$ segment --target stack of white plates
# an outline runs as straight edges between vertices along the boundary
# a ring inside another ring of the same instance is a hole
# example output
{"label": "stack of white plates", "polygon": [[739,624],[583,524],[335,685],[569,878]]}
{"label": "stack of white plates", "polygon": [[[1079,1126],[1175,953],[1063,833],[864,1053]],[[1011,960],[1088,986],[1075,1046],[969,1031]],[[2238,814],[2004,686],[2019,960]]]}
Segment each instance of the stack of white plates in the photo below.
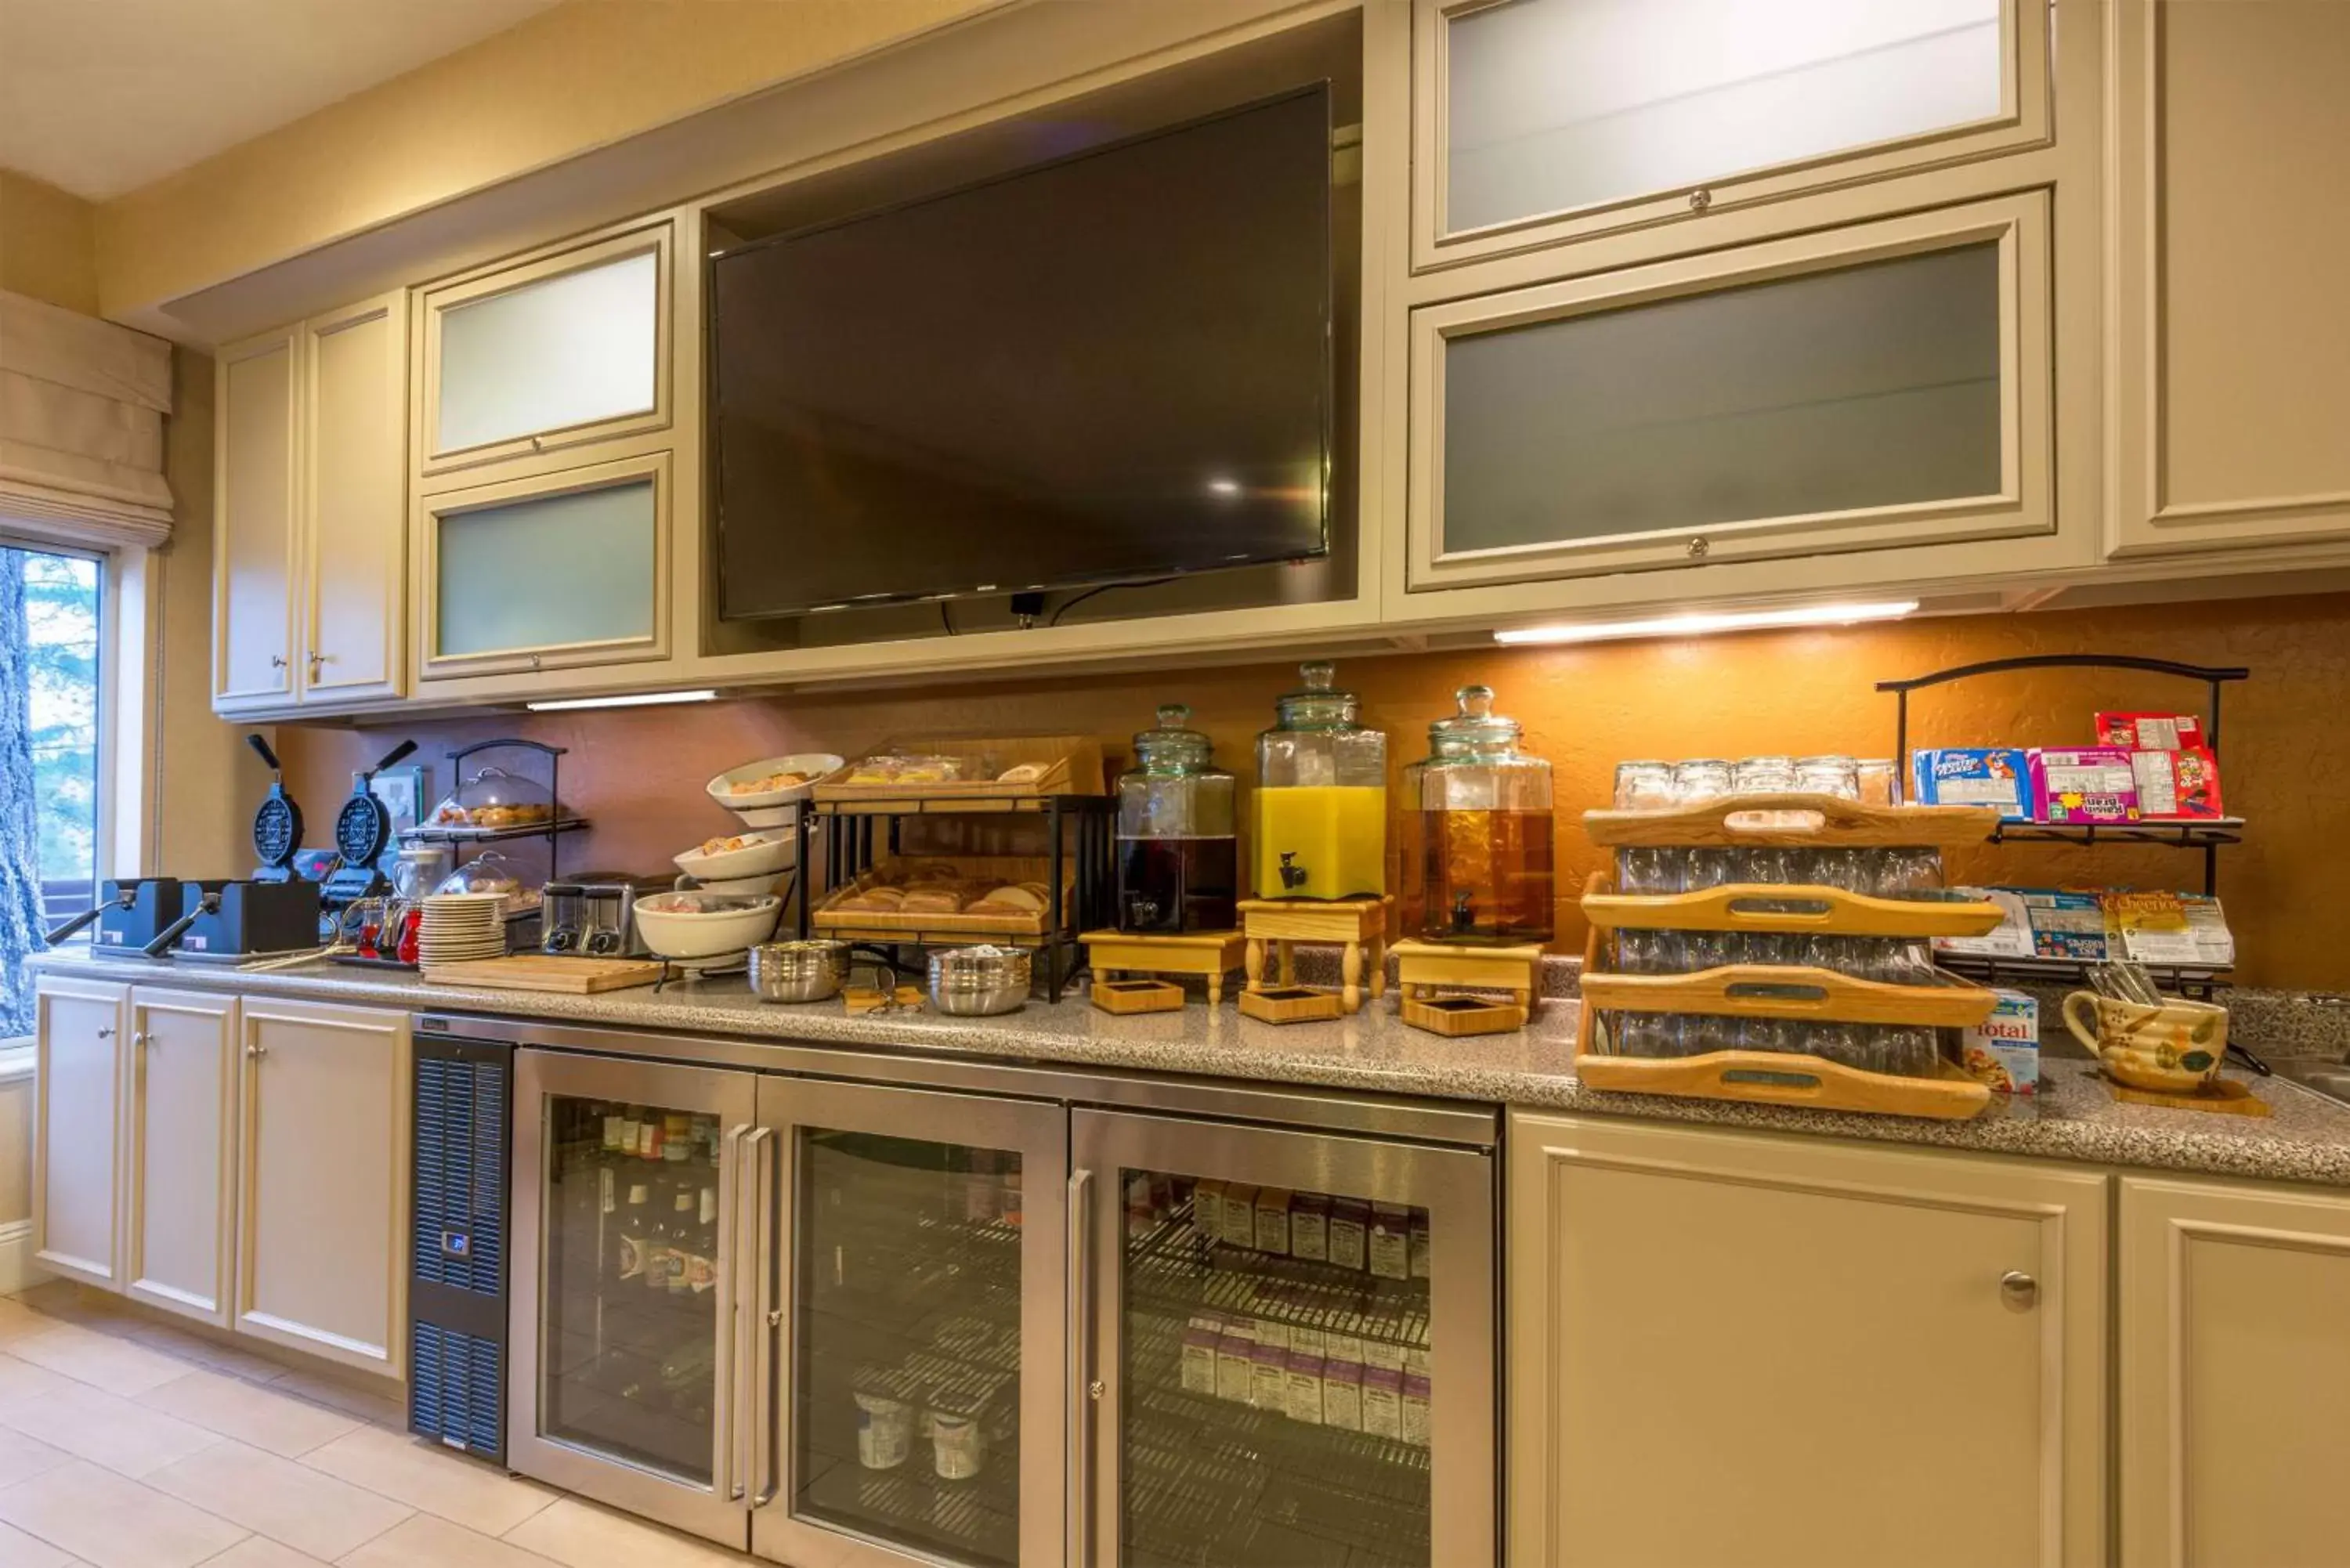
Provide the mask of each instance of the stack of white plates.
{"label": "stack of white plates", "polygon": [[505,895],[498,893],[433,894],[423,900],[418,935],[419,963],[425,968],[463,961],[504,957],[507,949],[504,919]]}

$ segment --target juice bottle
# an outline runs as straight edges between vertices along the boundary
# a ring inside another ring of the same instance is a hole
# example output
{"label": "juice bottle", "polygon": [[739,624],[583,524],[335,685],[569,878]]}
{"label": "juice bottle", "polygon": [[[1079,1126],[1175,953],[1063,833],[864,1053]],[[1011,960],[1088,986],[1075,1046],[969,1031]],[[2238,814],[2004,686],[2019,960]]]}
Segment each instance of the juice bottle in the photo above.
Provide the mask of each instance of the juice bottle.
{"label": "juice bottle", "polygon": [[1319,662],[1303,666],[1304,687],[1277,699],[1278,722],[1259,736],[1253,854],[1256,896],[1262,898],[1338,898],[1384,895],[1387,805],[1385,734],[1359,724],[1356,694],[1333,689],[1333,666]]}

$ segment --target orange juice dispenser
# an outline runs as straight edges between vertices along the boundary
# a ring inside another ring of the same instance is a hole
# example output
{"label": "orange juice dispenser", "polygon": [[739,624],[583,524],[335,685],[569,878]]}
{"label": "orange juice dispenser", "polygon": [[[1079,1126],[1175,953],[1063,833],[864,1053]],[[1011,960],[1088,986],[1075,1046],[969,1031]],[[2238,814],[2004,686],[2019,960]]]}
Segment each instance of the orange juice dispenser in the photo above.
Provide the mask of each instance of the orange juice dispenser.
{"label": "orange juice dispenser", "polygon": [[1552,770],[1547,761],[1520,751],[1521,724],[1492,711],[1493,691],[1473,684],[1456,692],[1458,713],[1430,725],[1432,755],[1405,769],[1401,868],[1401,933],[1424,941],[1478,944],[1546,942],[1554,934],[1555,871]]}
{"label": "orange juice dispenser", "polygon": [[1253,848],[1255,892],[1260,898],[1333,899],[1385,895],[1386,735],[1359,724],[1357,695],[1333,688],[1333,666],[1319,661],[1301,666],[1304,686],[1277,699],[1278,723],[1259,735]]}

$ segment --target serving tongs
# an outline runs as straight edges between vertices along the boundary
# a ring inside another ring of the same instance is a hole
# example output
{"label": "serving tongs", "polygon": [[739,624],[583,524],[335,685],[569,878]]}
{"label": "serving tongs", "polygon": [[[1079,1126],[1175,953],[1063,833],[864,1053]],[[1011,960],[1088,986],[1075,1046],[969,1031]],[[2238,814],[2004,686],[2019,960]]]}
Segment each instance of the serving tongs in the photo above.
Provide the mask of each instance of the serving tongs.
{"label": "serving tongs", "polygon": [[[2144,1006],[2160,1007],[2168,1000],[2162,994],[2150,971],[2143,965],[2127,960],[2087,965],[2086,979],[2095,992],[2108,998]],[[2232,1040],[2226,1047],[2226,1054],[2262,1076],[2272,1076],[2272,1069],[2262,1058]]]}

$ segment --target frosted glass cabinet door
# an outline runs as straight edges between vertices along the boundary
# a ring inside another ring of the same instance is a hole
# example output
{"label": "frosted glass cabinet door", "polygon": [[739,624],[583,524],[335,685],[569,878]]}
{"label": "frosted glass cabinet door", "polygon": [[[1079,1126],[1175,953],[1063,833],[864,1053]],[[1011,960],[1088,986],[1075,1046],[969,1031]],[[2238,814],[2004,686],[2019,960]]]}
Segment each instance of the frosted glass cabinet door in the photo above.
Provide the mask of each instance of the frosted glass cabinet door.
{"label": "frosted glass cabinet door", "polygon": [[670,458],[662,452],[529,480],[444,493],[420,504],[425,556],[421,576],[426,594],[423,675],[432,677],[660,657],[665,650]]}
{"label": "frosted glass cabinet door", "polygon": [[1415,589],[2036,532],[2048,528],[2046,209],[2030,195],[1426,309],[1414,315],[1410,586]]}
{"label": "frosted glass cabinet door", "polygon": [[1415,52],[1420,265],[1710,210],[2034,142],[2045,137],[2046,8],[2005,0],[1421,0]]}
{"label": "frosted glass cabinet door", "polygon": [[669,296],[670,230],[666,223],[432,291],[425,296],[425,404],[420,446],[427,474],[657,428],[669,420],[666,315]]}

